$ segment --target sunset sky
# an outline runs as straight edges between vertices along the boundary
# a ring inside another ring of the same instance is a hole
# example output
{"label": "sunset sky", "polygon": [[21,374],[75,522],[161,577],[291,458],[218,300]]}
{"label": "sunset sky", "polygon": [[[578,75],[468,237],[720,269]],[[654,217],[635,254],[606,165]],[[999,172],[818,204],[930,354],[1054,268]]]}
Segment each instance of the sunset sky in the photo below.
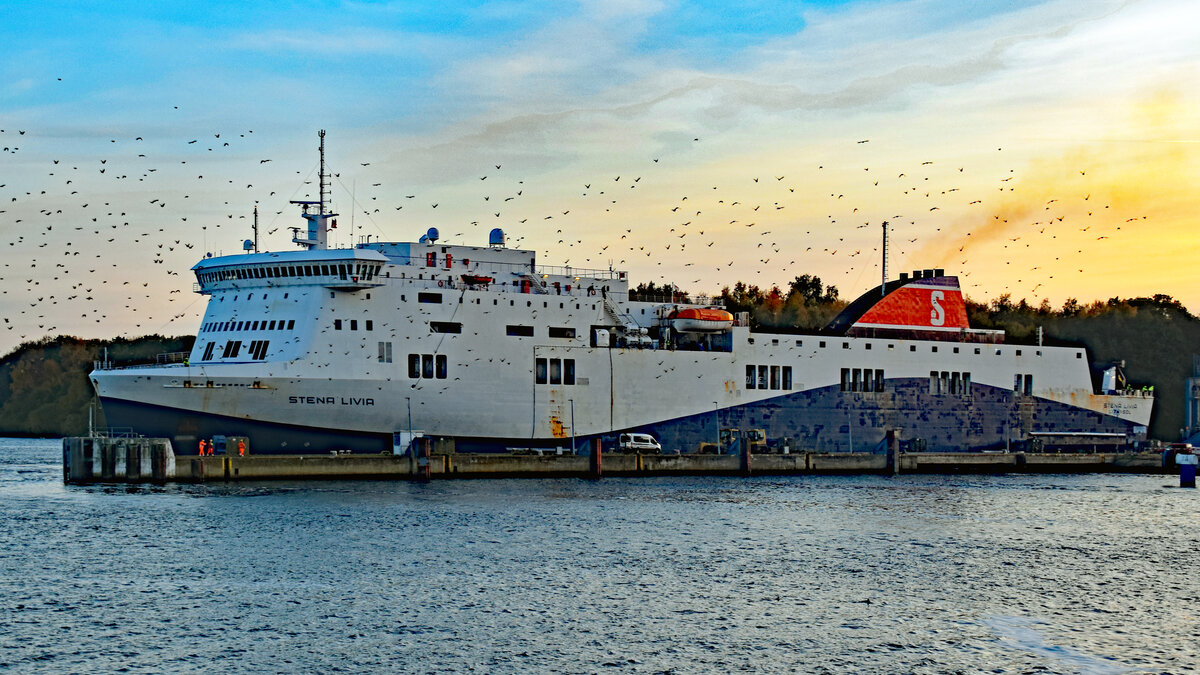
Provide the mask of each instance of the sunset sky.
{"label": "sunset sky", "polygon": [[738,279],[768,287],[809,272],[852,298],[880,282],[880,222],[892,223],[891,273],[938,266],[960,276],[969,297],[983,301],[1005,293],[1037,303],[1168,293],[1200,313],[1200,144],[1200,3],[1174,0],[828,2],[372,3],[11,3],[2,12],[0,72],[0,353],[25,340],[63,332],[88,337],[195,332],[204,306],[188,269],[206,253],[237,253],[258,204],[263,249],[291,250],[289,228],[302,223],[288,199],[316,198],[317,129],[325,129],[340,245],[364,237],[409,241],[436,225],[447,243],[483,244],[491,227],[504,227],[511,245],[536,250],[543,264],[628,269],[634,281],[674,282],[690,291],[713,293]]}

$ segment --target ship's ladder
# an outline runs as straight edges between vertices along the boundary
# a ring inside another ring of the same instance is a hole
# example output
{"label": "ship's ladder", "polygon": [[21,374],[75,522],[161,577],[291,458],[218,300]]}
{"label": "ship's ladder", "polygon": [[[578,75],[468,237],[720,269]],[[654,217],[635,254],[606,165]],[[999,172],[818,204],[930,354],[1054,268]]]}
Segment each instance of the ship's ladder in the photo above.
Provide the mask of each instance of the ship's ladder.
{"label": "ship's ladder", "polygon": [[521,278],[529,282],[530,284],[531,292],[537,294],[548,294],[549,290],[544,280],[539,276],[529,273],[524,273]]}
{"label": "ship's ladder", "polygon": [[603,306],[606,313],[615,324],[622,328],[631,324],[640,327],[640,323],[630,314],[622,310],[611,297],[605,297],[603,301]]}

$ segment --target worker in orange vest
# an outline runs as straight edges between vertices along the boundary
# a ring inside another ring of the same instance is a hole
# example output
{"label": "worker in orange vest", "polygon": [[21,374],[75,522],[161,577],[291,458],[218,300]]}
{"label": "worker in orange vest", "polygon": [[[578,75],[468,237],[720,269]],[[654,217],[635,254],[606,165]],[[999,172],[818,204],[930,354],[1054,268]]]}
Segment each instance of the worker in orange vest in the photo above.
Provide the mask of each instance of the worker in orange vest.
{"label": "worker in orange vest", "polygon": [[245,453],[245,444],[243,440],[239,438],[238,443],[238,448],[239,456],[244,457]]}
{"label": "worker in orange vest", "polygon": [[199,440],[199,456],[206,456],[206,443],[204,439]]}

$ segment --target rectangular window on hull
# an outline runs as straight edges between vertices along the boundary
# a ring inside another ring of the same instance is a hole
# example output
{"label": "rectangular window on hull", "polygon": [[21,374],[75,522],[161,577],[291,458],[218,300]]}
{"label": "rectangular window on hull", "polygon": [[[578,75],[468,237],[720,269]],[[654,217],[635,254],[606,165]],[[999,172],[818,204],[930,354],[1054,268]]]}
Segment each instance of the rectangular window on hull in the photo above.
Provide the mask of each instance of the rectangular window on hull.
{"label": "rectangular window on hull", "polygon": [[757,379],[756,370],[756,366],[752,365],[746,365],[746,389],[755,389]]}
{"label": "rectangular window on hull", "polygon": [[768,367],[764,365],[760,365],[758,368],[758,389],[768,389]]}
{"label": "rectangular window on hull", "polygon": [[841,368],[841,378],[840,385],[843,392],[851,390],[851,373],[849,368]]}
{"label": "rectangular window on hull", "polygon": [[260,340],[252,342],[249,349],[251,356],[254,360],[265,360],[267,349],[268,349],[269,341],[265,340]]}
{"label": "rectangular window on hull", "polygon": [[575,385],[576,381],[575,374],[575,359],[563,359],[563,385]]}
{"label": "rectangular window on hull", "polygon": [[792,366],[783,366],[781,371],[782,377],[782,389],[789,391],[793,389],[792,378]]}
{"label": "rectangular window on hull", "polygon": [[414,379],[420,378],[421,373],[420,354],[409,354],[408,359],[408,374],[409,378]]}
{"label": "rectangular window on hull", "polygon": [[562,383],[562,376],[561,359],[549,359],[549,383],[553,385]]}
{"label": "rectangular window on hull", "polygon": [[382,363],[392,363],[393,360],[392,355],[392,342],[379,342],[378,361]]}
{"label": "rectangular window on hull", "polygon": [[461,334],[462,330],[462,324],[457,322],[446,322],[430,321],[430,330],[435,333]]}
{"label": "rectangular window on hull", "polygon": [[437,304],[442,302],[442,293],[426,292],[418,292],[418,303],[424,303]]}
{"label": "rectangular window on hull", "polygon": [[422,367],[422,377],[428,379],[434,379],[434,363],[433,356],[428,354],[421,355]]}
{"label": "rectangular window on hull", "polygon": [[537,358],[535,361],[535,384],[546,384],[547,380],[547,374],[548,368],[547,363],[547,359],[543,358]]}
{"label": "rectangular window on hull", "polygon": [[203,353],[202,360],[207,361],[211,360],[213,355],[215,344],[214,342],[208,342]]}
{"label": "rectangular window on hull", "polygon": [[875,392],[884,392],[884,371],[881,369],[875,369]]}
{"label": "rectangular window on hull", "polygon": [[223,352],[222,358],[237,358],[241,345],[241,341],[232,340],[227,342],[226,346]]}
{"label": "rectangular window on hull", "polygon": [[780,366],[770,366],[770,387],[772,390],[776,390],[780,389]]}
{"label": "rectangular window on hull", "polygon": [[446,379],[448,375],[448,368],[447,355],[439,354],[435,356],[436,368],[436,379]]}
{"label": "rectangular window on hull", "polygon": [[534,330],[532,326],[518,325],[509,325],[505,327],[507,336],[529,337],[533,337],[534,333]]}
{"label": "rectangular window on hull", "polygon": [[554,327],[552,326],[548,328],[548,336],[551,338],[567,338],[572,339],[576,337],[576,331],[574,328],[564,327]]}

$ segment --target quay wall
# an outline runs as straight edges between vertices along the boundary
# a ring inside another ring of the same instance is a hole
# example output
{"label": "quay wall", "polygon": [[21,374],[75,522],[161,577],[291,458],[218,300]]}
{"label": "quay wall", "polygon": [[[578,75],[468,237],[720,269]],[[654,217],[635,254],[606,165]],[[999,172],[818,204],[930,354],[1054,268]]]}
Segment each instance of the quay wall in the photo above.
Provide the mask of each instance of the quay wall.
{"label": "quay wall", "polygon": [[689,475],[782,475],[927,473],[1112,472],[1166,473],[1161,453],[816,453],[720,455],[694,454],[667,455],[433,454],[426,457],[388,454],[259,455],[176,456],[168,439],[75,437],[63,439],[63,479],[67,484],[199,482],[317,479],[378,479],[411,480],[502,477],[524,478]]}

